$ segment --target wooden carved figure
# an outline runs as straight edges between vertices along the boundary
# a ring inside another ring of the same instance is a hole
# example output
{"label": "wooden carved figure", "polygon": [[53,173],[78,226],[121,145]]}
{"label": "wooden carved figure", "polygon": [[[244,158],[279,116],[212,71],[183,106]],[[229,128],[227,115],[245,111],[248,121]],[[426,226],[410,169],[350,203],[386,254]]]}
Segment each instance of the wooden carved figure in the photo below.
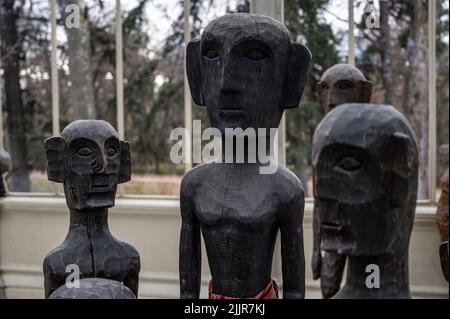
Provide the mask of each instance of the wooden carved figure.
{"label": "wooden carved figure", "polygon": [[[305,281],[303,237],[302,225],[304,205],[304,193],[302,185],[295,175],[279,164],[274,174],[261,174],[262,162],[251,163],[246,156],[244,163],[226,163],[212,162],[193,168],[183,179],[181,189],[181,204],[182,223],[180,243],[180,279],[181,299],[199,298],[201,273],[201,233],[204,239],[212,278],[209,289],[209,299],[254,298],[266,299],[279,297],[276,285],[271,276],[273,254],[277,233],[281,231],[281,245],[284,298],[304,298]],[[190,42],[187,49],[187,70],[192,97],[196,104],[206,106],[212,127],[219,129],[223,140],[226,129],[264,129],[277,128],[285,109],[298,107],[305,86],[311,58],[309,50],[301,44],[295,43],[286,27],[270,17],[254,14],[230,14],[209,23],[200,38]]]}
{"label": "wooden carved figure", "polygon": [[336,108],[327,115],[319,125],[314,135],[313,150],[313,158],[315,201],[319,202],[321,246],[322,250],[348,257],[348,266],[346,283],[334,298],[356,299],[373,298],[410,298],[408,264],[408,247],[413,224],[417,197],[418,173],[418,159],[417,150],[412,131],[405,117],[391,106],[367,104],[345,104]]}
{"label": "wooden carved figure", "polygon": [[[369,103],[371,99],[372,89],[372,82],[368,81],[360,70],[350,64],[337,64],[326,70],[323,75],[318,85],[318,94],[321,108],[324,114],[326,114],[336,107],[346,103]],[[325,252],[323,257],[320,248],[320,232],[319,209],[318,202],[314,202],[313,227],[314,232],[312,264],[313,278],[316,280],[320,278],[321,289],[323,298],[327,299],[332,297],[339,291],[341,284],[346,260],[345,256],[335,254],[334,252]]]}
{"label": "wooden carved figure", "polygon": [[78,267],[81,278],[97,277],[121,282],[132,290],[137,297],[140,265],[140,256],[134,247],[118,240],[111,234],[108,225],[108,208],[113,207],[115,203],[115,197],[118,184],[129,181],[131,173],[130,154],[130,147],[128,142],[120,141],[117,133],[113,127],[105,121],[89,120],[80,120],[71,123],[63,131],[61,137],[51,137],[44,142],[47,154],[47,171],[49,180],[64,184],[66,202],[70,212],[70,224],[68,233],[63,243],[49,253],[45,258],[43,267],[45,279],[45,295],[47,299],[56,289],[65,284],[68,274],[66,267]]}

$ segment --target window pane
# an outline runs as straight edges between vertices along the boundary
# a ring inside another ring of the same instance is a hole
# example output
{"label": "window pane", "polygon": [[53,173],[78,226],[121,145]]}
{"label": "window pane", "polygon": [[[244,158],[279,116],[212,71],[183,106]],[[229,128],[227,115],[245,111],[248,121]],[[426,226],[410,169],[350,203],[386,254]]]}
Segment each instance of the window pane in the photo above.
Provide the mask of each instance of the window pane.
{"label": "window pane", "polygon": [[51,135],[51,85],[50,76],[51,72],[50,63],[50,12],[49,1],[35,1],[15,1],[12,5],[5,2],[1,2],[0,17],[2,49],[1,54],[2,60],[3,88],[2,100],[4,120],[4,147],[11,155],[12,169],[6,178],[9,191],[20,192],[54,192],[54,187],[47,179],[45,171],[45,154],[43,150],[43,140]]}
{"label": "window pane", "polygon": [[[99,119],[107,121],[117,128],[116,123],[116,104],[115,67],[115,1],[109,1],[101,2],[90,0],[66,1],[58,2],[58,10],[64,23],[58,33],[58,42],[61,52],[58,60],[60,90],[60,116],[61,130],[71,122],[80,119]],[[71,3],[76,3],[79,10],[79,24],[73,25],[69,7]]]}
{"label": "window pane", "polygon": [[123,22],[125,125],[125,138],[131,142],[132,158],[132,181],[124,184],[125,193],[129,194],[150,195],[178,195],[180,178],[184,172],[184,165],[177,165],[172,163],[169,156],[172,143],[170,139],[170,131],[178,127],[184,127],[183,86],[183,65],[182,26],[182,5],[175,1],[153,1],[142,5],[138,2],[123,2],[122,12]]}
{"label": "window pane", "polygon": [[[356,65],[374,85],[372,97],[372,103],[393,105],[407,117],[414,131],[419,151],[420,166],[419,173],[419,199],[427,199],[429,195],[429,169],[428,80],[428,12],[426,3],[422,3],[423,7],[418,8],[410,1],[382,2],[387,6],[381,9],[378,5],[367,7],[369,3],[355,1],[356,45]],[[297,39],[305,43],[313,53],[313,64],[307,88],[299,110],[289,111],[287,117],[287,148],[288,166],[297,173],[308,189],[307,195],[312,196],[311,167],[311,148],[314,131],[318,124],[325,114],[320,108],[317,85],[326,69],[337,63],[346,63],[348,54],[348,0],[315,1],[313,5],[307,5],[310,1],[300,1],[286,0],[286,23]],[[448,8],[448,2],[437,1],[441,18],[438,22],[438,32],[447,32],[445,36],[438,37],[438,57],[441,83],[438,87],[438,120],[445,123],[438,123],[438,155],[439,159],[438,174],[448,165],[448,129],[442,129],[448,122],[448,96],[448,87],[442,83],[448,83],[448,71],[443,67],[448,65]],[[447,158],[444,157],[447,148]]]}

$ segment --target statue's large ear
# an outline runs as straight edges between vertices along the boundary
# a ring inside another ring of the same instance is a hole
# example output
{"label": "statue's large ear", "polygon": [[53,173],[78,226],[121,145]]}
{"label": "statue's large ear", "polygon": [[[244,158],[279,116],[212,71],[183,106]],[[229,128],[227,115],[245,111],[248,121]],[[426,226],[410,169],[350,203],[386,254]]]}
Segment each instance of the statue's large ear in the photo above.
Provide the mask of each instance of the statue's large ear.
{"label": "statue's large ear", "polygon": [[62,137],[51,137],[44,141],[46,152],[46,158],[47,156],[46,164],[47,174],[49,180],[54,182],[63,183],[64,181],[64,145],[65,143]]}
{"label": "statue's large ear", "polygon": [[304,91],[310,67],[312,57],[310,51],[303,45],[296,43],[291,43],[289,56],[284,83],[282,106],[286,109],[298,107]]}
{"label": "statue's large ear", "polygon": [[121,141],[120,143],[121,147],[121,159],[119,177],[118,183],[123,183],[127,182],[131,180],[131,160],[130,147],[130,143],[125,141]]}
{"label": "statue's large ear", "polygon": [[371,101],[372,92],[373,88],[373,82],[365,80],[360,80],[358,83],[359,99],[359,103],[370,103]]}
{"label": "statue's large ear", "polygon": [[201,42],[200,38],[197,38],[191,41],[190,41],[187,47],[186,70],[190,88],[192,98],[195,103],[200,106],[205,106],[205,103],[202,88],[201,60]]}
{"label": "statue's large ear", "polygon": [[391,138],[391,139],[379,153],[384,154],[385,162],[394,164],[386,173],[384,182],[387,190],[389,190],[389,198],[390,205],[392,208],[405,206],[408,199],[408,195],[410,191],[410,178],[411,174],[415,174],[417,179],[417,152],[413,149],[415,146],[415,142],[408,136],[402,133],[395,133]]}

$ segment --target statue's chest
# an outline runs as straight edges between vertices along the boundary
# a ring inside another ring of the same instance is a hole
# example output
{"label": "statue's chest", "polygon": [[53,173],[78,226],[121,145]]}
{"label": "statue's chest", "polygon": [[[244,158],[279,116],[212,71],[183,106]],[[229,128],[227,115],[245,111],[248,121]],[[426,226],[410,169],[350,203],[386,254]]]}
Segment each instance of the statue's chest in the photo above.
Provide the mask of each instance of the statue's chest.
{"label": "statue's chest", "polygon": [[278,196],[260,185],[254,184],[247,185],[244,187],[236,187],[217,184],[205,184],[199,188],[194,200],[196,214],[202,226],[226,226],[231,225],[255,228],[262,227],[273,224],[276,220],[277,212],[279,205]]}
{"label": "statue's chest", "polygon": [[[122,244],[114,240],[109,236],[98,235],[94,234],[88,234],[86,228],[77,229],[77,237],[73,238],[67,243],[67,247],[63,250],[62,255],[65,256],[65,263],[77,264],[80,268],[80,272],[87,277],[100,277],[122,281],[125,277],[129,270],[129,265],[131,262],[130,254]],[[64,271],[64,265],[61,266],[61,271]]]}

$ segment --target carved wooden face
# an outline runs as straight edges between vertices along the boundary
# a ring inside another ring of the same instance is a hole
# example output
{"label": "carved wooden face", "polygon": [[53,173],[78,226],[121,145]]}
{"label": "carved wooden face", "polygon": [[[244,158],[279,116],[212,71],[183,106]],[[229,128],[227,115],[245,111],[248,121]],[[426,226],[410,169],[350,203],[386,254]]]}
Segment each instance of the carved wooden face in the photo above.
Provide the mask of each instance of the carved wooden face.
{"label": "carved wooden face", "polygon": [[414,211],[413,206],[417,196],[417,152],[410,128],[403,116],[392,107],[380,105],[358,104],[347,104],[339,107],[329,113],[317,128],[314,139],[313,162],[315,187],[314,196],[319,203],[322,249],[346,255],[372,256],[397,251],[397,247],[404,247],[409,241]]}
{"label": "carved wooden face", "polygon": [[[82,210],[87,209],[113,207],[118,183],[127,181],[130,177],[129,156],[129,144],[125,142],[120,142],[116,131],[105,121],[77,121],[70,124],[62,133],[62,138],[54,138],[50,141],[46,141],[48,153],[49,179],[56,181],[63,182],[67,203],[70,208]],[[53,173],[62,167],[63,171],[63,178]],[[55,151],[54,143],[63,143]],[[54,159],[56,153],[61,153],[62,157]]]}
{"label": "carved wooden face", "polygon": [[338,64],[325,71],[319,83],[318,92],[320,104],[323,111],[327,113],[337,106],[347,103],[369,103],[371,98],[372,90],[372,83],[366,80],[362,72],[355,67],[349,64]]}
{"label": "carved wooden face", "polygon": [[214,21],[207,26],[202,36],[201,41],[195,40],[191,42],[188,48],[188,63],[187,68],[191,90],[194,100],[198,104],[207,106],[209,118],[212,126],[218,128],[223,132],[225,128],[277,128],[285,108],[298,106],[305,84],[311,58],[309,52],[304,46],[293,43],[289,31],[281,24],[275,20],[265,16],[252,14],[234,14],[225,16]]}

